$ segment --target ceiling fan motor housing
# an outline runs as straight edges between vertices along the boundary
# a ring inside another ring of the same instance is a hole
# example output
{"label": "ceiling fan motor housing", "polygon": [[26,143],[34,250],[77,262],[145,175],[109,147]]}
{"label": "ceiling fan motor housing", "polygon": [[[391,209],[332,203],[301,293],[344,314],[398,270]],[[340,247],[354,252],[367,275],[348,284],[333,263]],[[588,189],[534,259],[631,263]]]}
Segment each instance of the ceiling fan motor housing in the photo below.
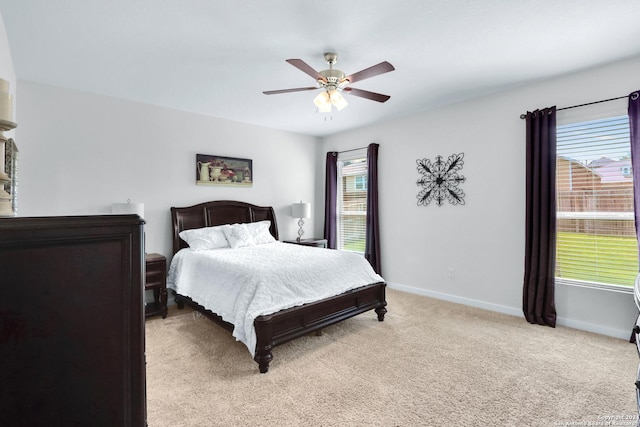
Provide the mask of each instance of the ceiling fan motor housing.
{"label": "ceiling fan motor housing", "polygon": [[325,70],[319,71],[319,74],[323,76],[327,80],[325,81],[319,79],[317,80],[319,87],[323,87],[328,90],[335,89],[341,89],[349,83],[349,80],[344,80],[345,74],[343,71],[335,69]]}
{"label": "ceiling fan motor housing", "polygon": [[325,61],[328,63],[330,68],[326,70],[319,71],[319,73],[325,80],[319,79],[317,80],[318,86],[326,89],[327,90],[335,90],[337,89],[342,90],[349,82],[348,80],[344,80],[345,74],[342,70],[333,69],[333,65],[337,62],[338,58],[337,53],[331,52],[325,52],[324,57]]}

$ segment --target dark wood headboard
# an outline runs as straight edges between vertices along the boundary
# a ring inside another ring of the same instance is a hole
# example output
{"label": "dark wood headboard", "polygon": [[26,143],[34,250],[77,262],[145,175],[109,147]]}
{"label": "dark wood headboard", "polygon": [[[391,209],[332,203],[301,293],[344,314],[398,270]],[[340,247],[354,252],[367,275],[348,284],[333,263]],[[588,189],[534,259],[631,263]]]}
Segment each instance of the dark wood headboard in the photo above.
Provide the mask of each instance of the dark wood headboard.
{"label": "dark wood headboard", "polygon": [[187,207],[171,207],[171,214],[173,229],[173,254],[184,248],[189,246],[179,237],[179,233],[184,230],[227,224],[255,222],[266,220],[270,220],[271,224],[270,231],[276,240],[278,239],[278,230],[274,211],[272,207],[263,207],[243,202],[223,200],[224,201],[210,201]]}

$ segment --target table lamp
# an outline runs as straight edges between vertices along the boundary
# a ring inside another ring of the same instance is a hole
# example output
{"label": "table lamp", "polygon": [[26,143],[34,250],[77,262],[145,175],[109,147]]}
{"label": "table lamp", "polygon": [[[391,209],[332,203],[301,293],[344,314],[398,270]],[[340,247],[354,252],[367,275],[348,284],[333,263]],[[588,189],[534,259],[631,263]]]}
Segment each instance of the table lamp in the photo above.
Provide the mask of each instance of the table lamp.
{"label": "table lamp", "polygon": [[310,218],[310,203],[304,203],[301,201],[300,203],[296,203],[292,204],[292,217],[299,218],[298,223],[299,227],[297,240],[299,243],[304,233],[303,227],[304,223],[303,218]]}

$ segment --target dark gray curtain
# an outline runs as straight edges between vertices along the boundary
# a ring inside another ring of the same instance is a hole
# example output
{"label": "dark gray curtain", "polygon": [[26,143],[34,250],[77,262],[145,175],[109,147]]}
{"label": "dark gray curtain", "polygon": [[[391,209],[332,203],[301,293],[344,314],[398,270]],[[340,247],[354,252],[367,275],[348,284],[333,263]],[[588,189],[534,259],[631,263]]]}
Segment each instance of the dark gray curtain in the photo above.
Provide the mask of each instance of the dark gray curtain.
{"label": "dark gray curtain", "polygon": [[640,226],[639,222],[640,204],[640,90],[630,94],[628,98],[628,110],[630,134],[631,154],[633,180],[634,196],[634,205],[636,234],[637,235],[640,248]]}
{"label": "dark gray curtain", "polygon": [[526,118],[526,221],[525,244],[525,268],[523,292],[523,311],[528,322],[555,327],[556,321],[555,299],[554,295],[555,285],[556,219],[555,177],[556,161],[556,106],[527,113]]}
{"label": "dark gray curtain", "polygon": [[325,201],[324,232],[324,238],[327,239],[328,248],[336,249],[337,241],[337,223],[336,225],[337,217],[336,213],[337,201],[337,164],[338,152],[328,152],[326,156],[326,168]]}
{"label": "dark gray curtain", "polygon": [[380,238],[378,208],[378,171],[377,169],[379,144],[371,143],[367,149],[367,168],[368,172],[367,179],[367,201],[366,224],[365,258],[369,261],[375,271],[381,275],[380,248]]}

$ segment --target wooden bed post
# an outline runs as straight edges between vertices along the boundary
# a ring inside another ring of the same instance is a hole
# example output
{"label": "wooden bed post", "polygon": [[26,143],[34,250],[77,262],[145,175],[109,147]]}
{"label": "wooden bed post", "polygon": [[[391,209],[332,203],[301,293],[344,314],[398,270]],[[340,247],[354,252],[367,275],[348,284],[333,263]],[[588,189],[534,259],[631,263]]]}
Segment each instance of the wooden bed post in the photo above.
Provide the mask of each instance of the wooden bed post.
{"label": "wooden bed post", "polygon": [[254,320],[254,327],[257,339],[256,344],[254,360],[258,363],[260,373],[268,373],[269,365],[273,358],[272,352],[273,344],[272,338],[273,336],[273,329],[271,320],[271,316],[260,316]]}
{"label": "wooden bed post", "polygon": [[375,309],[378,319],[380,322],[384,321],[385,314],[387,313],[387,309],[386,308],[387,304],[386,299],[386,287],[384,287],[386,286],[380,287],[378,295],[378,301],[379,301],[378,305]]}

